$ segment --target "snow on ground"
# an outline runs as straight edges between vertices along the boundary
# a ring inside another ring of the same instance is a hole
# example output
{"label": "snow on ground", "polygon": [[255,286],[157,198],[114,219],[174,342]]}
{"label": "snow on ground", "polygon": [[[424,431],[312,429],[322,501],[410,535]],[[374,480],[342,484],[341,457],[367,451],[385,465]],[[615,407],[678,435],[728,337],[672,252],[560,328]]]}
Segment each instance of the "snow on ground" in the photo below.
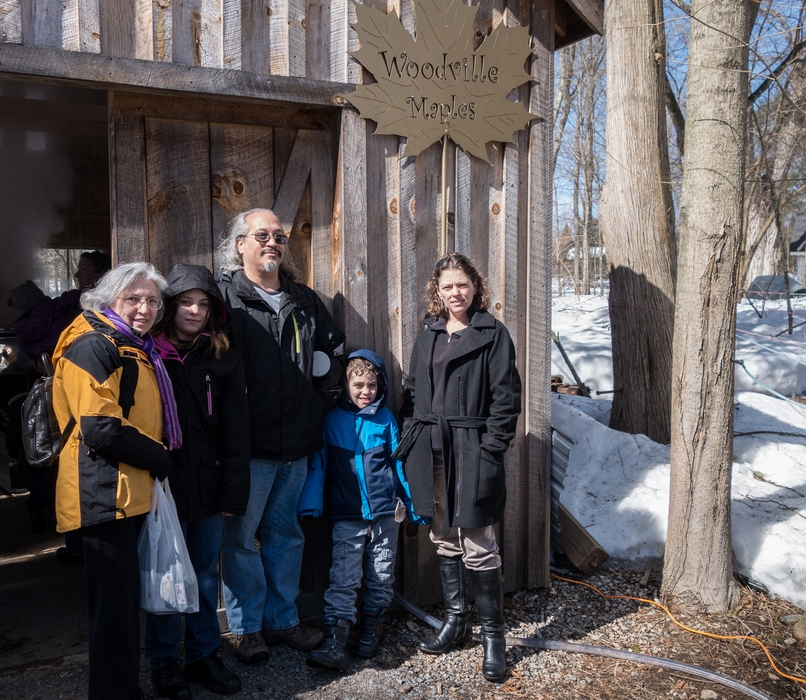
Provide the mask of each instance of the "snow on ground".
{"label": "snow on ground", "polygon": [[[737,366],[734,459],[732,488],[733,550],[740,572],[767,586],[771,593],[806,608],[806,408],[774,397]],[[665,544],[669,495],[669,448],[640,435],[625,434],[608,429],[610,400],[554,395],[552,425],[575,441],[570,457],[561,501],[613,557],[635,560],[662,556]],[[788,327],[784,302],[767,302],[764,308],[756,301],[760,316],[747,301],[738,306],[737,355],[757,381],[786,396],[806,393],[806,325],[796,328],[794,335],[771,337]],[[582,380],[592,391],[613,389],[609,323],[606,300],[599,297],[555,297],[552,325]],[[566,382],[573,383],[569,370],[553,345],[552,374],[562,374]],[[806,300],[793,301],[794,325],[806,319]]]}

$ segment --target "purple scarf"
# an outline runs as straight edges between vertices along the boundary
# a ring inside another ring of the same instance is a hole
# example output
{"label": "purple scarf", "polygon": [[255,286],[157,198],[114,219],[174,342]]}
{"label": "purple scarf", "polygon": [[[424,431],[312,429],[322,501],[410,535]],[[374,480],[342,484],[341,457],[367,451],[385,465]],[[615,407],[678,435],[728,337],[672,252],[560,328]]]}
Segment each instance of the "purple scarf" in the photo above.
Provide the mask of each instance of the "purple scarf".
{"label": "purple scarf", "polygon": [[174,395],[171,382],[151,335],[147,333],[141,337],[135,334],[120,316],[108,307],[104,307],[103,312],[104,316],[112,322],[116,329],[135,345],[146,353],[154,367],[163,407],[164,419],[164,432],[170,451],[179,448],[182,443],[182,437]]}

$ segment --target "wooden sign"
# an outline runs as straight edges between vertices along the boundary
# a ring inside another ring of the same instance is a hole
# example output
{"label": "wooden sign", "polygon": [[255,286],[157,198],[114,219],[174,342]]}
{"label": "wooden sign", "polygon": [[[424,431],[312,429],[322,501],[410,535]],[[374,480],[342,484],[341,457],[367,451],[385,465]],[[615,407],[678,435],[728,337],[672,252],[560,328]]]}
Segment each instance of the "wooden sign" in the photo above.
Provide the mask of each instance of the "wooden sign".
{"label": "wooden sign", "polygon": [[473,47],[476,6],[465,6],[461,0],[415,0],[416,38],[404,28],[394,10],[388,14],[356,3],[357,22],[353,25],[361,43],[360,49],[350,54],[372,73],[378,83],[357,86],[356,92],[342,96],[358,109],[362,118],[377,121],[377,134],[393,134],[408,137],[403,156],[415,156],[445,135],[467,152],[487,162],[486,143],[490,141],[513,142],[512,135],[537,116],[528,112],[521,103],[511,101],[507,97],[512,90],[530,79],[523,66],[531,51],[531,39],[525,26],[506,27],[502,21],[474,52]]}

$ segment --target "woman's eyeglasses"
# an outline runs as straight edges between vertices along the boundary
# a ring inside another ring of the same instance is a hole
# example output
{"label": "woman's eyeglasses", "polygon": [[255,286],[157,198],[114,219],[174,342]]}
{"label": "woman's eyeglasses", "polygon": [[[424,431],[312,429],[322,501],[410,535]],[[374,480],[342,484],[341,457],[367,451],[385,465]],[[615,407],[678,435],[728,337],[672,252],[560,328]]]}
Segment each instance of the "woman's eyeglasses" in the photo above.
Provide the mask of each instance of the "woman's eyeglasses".
{"label": "woman's eyeglasses", "polygon": [[141,308],[143,304],[146,304],[151,311],[156,311],[162,308],[163,304],[161,300],[153,298],[150,299],[142,298],[135,296],[128,296],[124,297],[117,297],[122,300],[129,306],[137,309]]}
{"label": "woman's eyeglasses", "polygon": [[272,233],[264,231],[260,231],[253,234],[246,234],[247,237],[252,237],[260,243],[265,243],[272,239],[276,244],[283,245],[288,242],[288,236],[282,233]]}

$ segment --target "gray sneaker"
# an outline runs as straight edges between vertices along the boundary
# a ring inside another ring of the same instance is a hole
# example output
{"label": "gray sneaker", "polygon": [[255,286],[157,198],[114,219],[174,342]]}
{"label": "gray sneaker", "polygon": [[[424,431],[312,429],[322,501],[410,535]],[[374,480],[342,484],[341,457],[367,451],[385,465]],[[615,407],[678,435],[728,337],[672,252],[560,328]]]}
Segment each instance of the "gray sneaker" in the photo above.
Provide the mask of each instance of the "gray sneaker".
{"label": "gray sneaker", "polygon": [[242,635],[237,635],[234,637],[235,655],[238,660],[245,664],[261,664],[267,662],[269,655],[268,649],[259,631]]}
{"label": "gray sneaker", "polygon": [[286,630],[273,630],[263,627],[262,634],[264,640],[267,645],[272,645],[283,643],[292,648],[303,651],[310,651],[318,645],[323,636],[321,631],[298,624],[296,626]]}

